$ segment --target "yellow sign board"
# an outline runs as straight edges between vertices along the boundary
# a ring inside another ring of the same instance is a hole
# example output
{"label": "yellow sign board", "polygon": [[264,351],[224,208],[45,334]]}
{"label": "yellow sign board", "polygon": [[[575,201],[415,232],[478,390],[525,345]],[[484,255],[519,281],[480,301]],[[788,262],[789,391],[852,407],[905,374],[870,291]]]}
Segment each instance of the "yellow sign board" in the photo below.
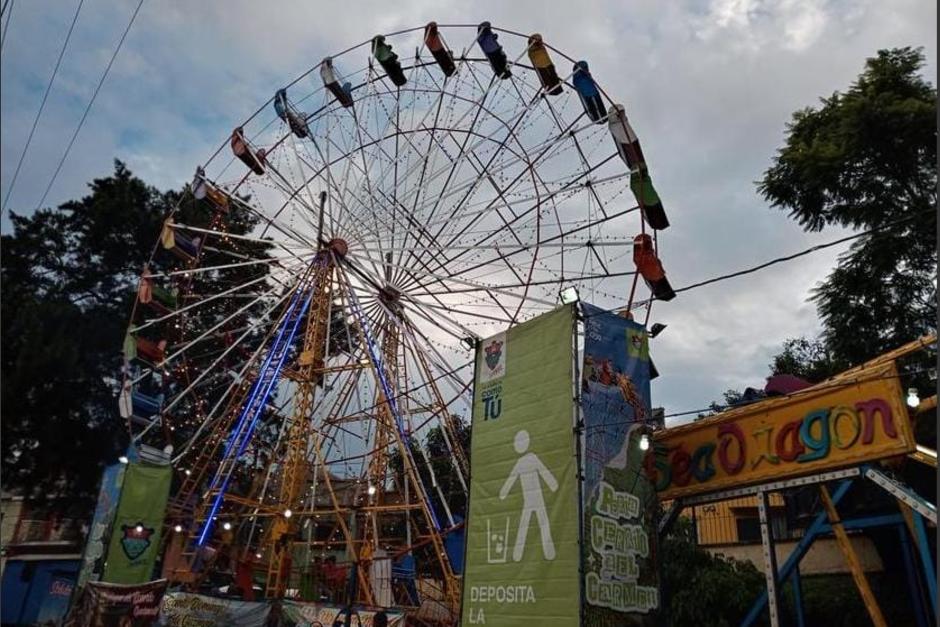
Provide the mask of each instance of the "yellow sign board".
{"label": "yellow sign board", "polygon": [[856,465],[860,463],[909,453],[916,448],[895,367],[892,361],[858,373],[851,379],[840,379],[820,384],[787,397],[767,400],[723,413],[718,416],[659,432],[656,437],[656,454],[649,469],[662,499],[695,495],[770,481],[774,481]]}

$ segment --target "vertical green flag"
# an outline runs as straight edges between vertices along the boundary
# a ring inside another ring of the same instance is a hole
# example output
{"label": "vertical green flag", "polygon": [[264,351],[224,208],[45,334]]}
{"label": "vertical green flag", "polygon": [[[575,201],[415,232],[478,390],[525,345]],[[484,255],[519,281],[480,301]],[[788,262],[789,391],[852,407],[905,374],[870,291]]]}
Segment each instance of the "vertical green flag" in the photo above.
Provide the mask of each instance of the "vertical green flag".
{"label": "vertical green flag", "polygon": [[462,625],[569,627],[579,622],[578,500],[576,470],[576,443],[573,430],[573,306],[564,306],[481,342],[477,352],[471,444],[472,465],[463,594]]}
{"label": "vertical green flag", "polygon": [[161,534],[172,475],[172,467],[131,462],[126,471],[117,512],[115,517],[106,559],[102,580],[110,583],[131,584],[144,583],[150,581],[160,543]]}

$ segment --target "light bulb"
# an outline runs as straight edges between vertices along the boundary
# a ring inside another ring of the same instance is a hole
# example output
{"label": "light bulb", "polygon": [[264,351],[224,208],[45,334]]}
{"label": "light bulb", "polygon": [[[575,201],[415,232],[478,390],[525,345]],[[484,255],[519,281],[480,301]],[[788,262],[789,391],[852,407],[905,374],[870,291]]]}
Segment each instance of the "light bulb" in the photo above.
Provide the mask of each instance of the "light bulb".
{"label": "light bulb", "polygon": [[256,558],[261,559],[263,557],[261,553],[257,553],[255,554]]}
{"label": "light bulb", "polygon": [[232,526],[231,523],[226,521],[223,525],[223,529],[227,531],[231,530]]}
{"label": "light bulb", "polygon": [[292,516],[293,512],[289,508],[284,511],[284,516],[285,518],[289,518]]}
{"label": "light bulb", "polygon": [[188,469],[187,469],[184,471],[185,475],[189,476],[191,475],[191,471]]}
{"label": "light bulb", "polygon": [[579,294],[577,288],[573,286],[570,286],[560,291],[560,299],[563,304],[570,304],[579,301]]}
{"label": "light bulb", "polygon": [[136,524],[135,530],[137,533],[141,533],[145,530],[144,529],[143,525],[139,524],[137,526]]}
{"label": "light bulb", "polygon": [[916,388],[909,388],[908,391],[907,401],[907,405],[912,408],[916,408],[920,403],[918,392]]}
{"label": "light bulb", "polygon": [[178,533],[182,532],[182,526],[178,524],[174,526],[174,530],[177,534]]}
{"label": "light bulb", "polygon": [[374,485],[369,485],[367,489],[367,491],[369,495],[373,495],[376,493],[377,489]]}
{"label": "light bulb", "polygon": [[118,461],[122,464],[127,464],[129,463],[129,459],[125,455],[121,455],[118,459]]}
{"label": "light bulb", "polygon": [[644,451],[648,450],[650,446],[650,442],[648,434],[642,434],[639,440],[639,448]]}

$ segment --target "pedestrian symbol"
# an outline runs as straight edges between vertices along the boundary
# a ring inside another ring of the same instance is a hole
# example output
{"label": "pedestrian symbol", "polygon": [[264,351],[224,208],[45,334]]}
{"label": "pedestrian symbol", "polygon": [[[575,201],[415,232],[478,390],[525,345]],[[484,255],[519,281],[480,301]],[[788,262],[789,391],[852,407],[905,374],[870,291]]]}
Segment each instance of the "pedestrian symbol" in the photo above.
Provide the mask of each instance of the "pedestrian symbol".
{"label": "pedestrian symbol", "polygon": [[521,455],[513,467],[499,494],[501,500],[505,500],[518,478],[523,492],[523,505],[512,555],[514,561],[519,562],[523,558],[530,521],[534,513],[540,530],[543,556],[547,560],[554,560],[556,554],[541,484],[542,480],[553,493],[558,489],[557,481],[550,471],[535,454],[527,451],[529,447],[529,435],[527,431],[521,430],[516,433],[514,440],[514,450]]}

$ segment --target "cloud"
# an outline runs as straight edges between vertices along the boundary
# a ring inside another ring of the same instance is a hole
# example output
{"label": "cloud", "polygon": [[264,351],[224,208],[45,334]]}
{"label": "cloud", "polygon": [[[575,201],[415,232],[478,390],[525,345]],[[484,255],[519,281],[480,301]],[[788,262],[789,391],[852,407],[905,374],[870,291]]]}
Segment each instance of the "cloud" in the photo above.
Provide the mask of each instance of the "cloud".
{"label": "cloud", "polygon": [[[123,158],[138,175],[161,188],[178,187],[190,179],[193,169],[227,141],[229,133],[281,87],[331,54],[382,33],[428,22],[474,24],[484,19],[521,32],[539,32],[552,44],[578,58],[586,58],[604,89],[627,106],[673,224],[661,239],[664,262],[674,286],[681,286],[840,236],[838,231],[810,235],[758,198],[753,183],[770,163],[792,112],[848,85],[878,48],[907,45],[925,46],[928,76],[936,75],[936,4],[914,0],[845,2],[840,0],[729,0],[625,3],[612,0],[465,3],[419,0],[395,2],[285,2],[275,5],[242,0],[222,3],[146,3],[46,204],[52,205],[84,193],[87,181],[110,172],[112,158]],[[815,334],[819,327],[808,291],[830,271],[838,250],[830,250],[755,275],[692,291],[656,308],[653,318],[670,326],[652,345],[661,378],[654,383],[654,402],[669,412],[705,406],[727,388],[762,384],[771,356],[786,336]],[[112,0],[86,4],[9,205],[14,211],[30,213],[37,202],[134,7]],[[54,0],[37,0],[17,6],[2,56],[0,191],[5,192],[72,14]],[[342,60],[351,69],[365,65],[368,49],[357,49]],[[472,44],[472,36],[451,45],[458,49]]]}

